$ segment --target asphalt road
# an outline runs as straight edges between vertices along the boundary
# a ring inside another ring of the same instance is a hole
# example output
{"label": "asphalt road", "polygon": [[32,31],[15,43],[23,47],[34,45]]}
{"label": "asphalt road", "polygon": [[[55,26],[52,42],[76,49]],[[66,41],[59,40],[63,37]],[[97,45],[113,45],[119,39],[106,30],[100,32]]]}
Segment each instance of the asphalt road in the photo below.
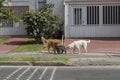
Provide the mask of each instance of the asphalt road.
{"label": "asphalt road", "polygon": [[0,80],[120,80],[120,66],[103,67],[99,66],[87,67],[7,67],[1,66],[0,69]]}

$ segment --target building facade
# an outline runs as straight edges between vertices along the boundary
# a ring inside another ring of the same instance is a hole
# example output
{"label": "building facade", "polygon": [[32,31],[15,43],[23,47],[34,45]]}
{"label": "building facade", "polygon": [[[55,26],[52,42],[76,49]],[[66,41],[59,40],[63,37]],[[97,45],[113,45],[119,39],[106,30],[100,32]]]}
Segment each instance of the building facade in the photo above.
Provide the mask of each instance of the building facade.
{"label": "building facade", "polygon": [[[120,0],[12,0],[11,5],[12,6],[7,6],[5,7],[13,9],[13,13],[17,16],[21,18],[25,11],[31,10],[35,10],[42,6],[45,3],[50,3],[54,4],[53,13],[58,15],[60,17],[60,21],[63,22],[64,22],[64,33],[66,38],[89,37],[120,37]],[[18,23],[11,22],[8,24],[3,20],[4,27],[0,29],[0,35],[25,35],[26,33],[25,29],[26,25],[24,25],[22,21]]]}
{"label": "building facade", "polygon": [[67,38],[74,37],[74,38],[79,37],[120,37],[120,30],[119,32],[120,28],[120,0],[66,0],[64,1],[65,9],[65,35]]}
{"label": "building facade", "polygon": [[[9,5],[5,5],[5,8],[12,9],[14,15],[19,16],[17,17],[22,18],[24,13],[29,10],[35,10],[42,6],[44,3],[51,3],[55,5],[55,7],[53,9],[53,13],[58,15],[59,16],[63,16],[61,17],[60,18],[60,20],[63,21],[64,19],[64,15],[63,15],[64,9],[63,9],[64,7],[63,0],[13,0],[9,3],[12,3]],[[26,25],[21,21],[17,23],[16,23],[11,20],[8,22],[5,20],[0,20],[2,22],[3,26],[4,27],[0,28],[0,35],[25,35],[27,34],[25,29],[26,27]],[[62,13],[59,13],[60,12]]]}

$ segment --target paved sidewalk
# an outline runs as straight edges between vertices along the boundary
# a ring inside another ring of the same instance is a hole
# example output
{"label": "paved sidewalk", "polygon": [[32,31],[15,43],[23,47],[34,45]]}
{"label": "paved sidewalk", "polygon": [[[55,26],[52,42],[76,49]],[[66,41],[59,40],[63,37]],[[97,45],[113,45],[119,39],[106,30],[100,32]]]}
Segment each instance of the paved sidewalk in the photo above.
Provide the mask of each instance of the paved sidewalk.
{"label": "paved sidewalk", "polygon": [[[120,38],[91,38],[89,39],[81,39],[84,40],[91,40],[91,43],[88,44],[88,52],[93,53],[102,53],[107,52],[116,53],[120,53]],[[78,40],[82,40],[80,39],[65,39],[64,43],[65,45],[66,46],[72,42]],[[80,51],[83,52],[83,50]]]}
{"label": "paved sidewalk", "polygon": [[13,49],[17,47],[21,44],[25,42],[28,38],[24,37],[11,37],[11,38],[7,40],[7,41],[2,44],[0,44],[0,53],[3,53],[1,52],[7,53]]}
{"label": "paved sidewalk", "polygon": [[[91,40],[91,42],[92,43],[88,44],[88,52],[91,53],[102,53],[107,52],[116,53],[120,53],[120,38],[98,38],[94,39],[95,38],[91,39],[83,39],[86,40]],[[5,44],[0,44],[0,54],[2,52],[6,52],[7,53],[21,44],[25,42],[28,38],[26,37],[11,37],[11,38],[4,43]],[[66,46],[73,41],[77,40],[81,40],[79,39],[65,39],[64,43],[65,45]],[[71,49],[69,50],[67,50],[71,52],[73,50]],[[83,52],[83,50],[80,51]]]}

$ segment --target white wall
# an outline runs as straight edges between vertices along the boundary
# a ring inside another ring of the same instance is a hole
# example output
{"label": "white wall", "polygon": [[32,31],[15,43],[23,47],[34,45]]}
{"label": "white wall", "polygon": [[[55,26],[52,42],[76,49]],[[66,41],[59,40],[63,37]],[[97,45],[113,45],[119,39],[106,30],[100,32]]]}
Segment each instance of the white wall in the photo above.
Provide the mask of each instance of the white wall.
{"label": "white wall", "polygon": [[70,28],[69,35],[65,36],[69,38],[70,37],[75,37],[73,38],[78,37],[120,37],[120,26],[92,26],[94,27],[86,26],[81,26],[83,27],[77,26],[79,27],[75,26],[77,27],[71,26],[68,27]]}
{"label": "white wall", "polygon": [[[114,5],[118,4],[116,5],[120,5],[120,2],[119,1],[114,3],[110,2],[105,3],[102,1],[104,3],[98,2],[86,2],[82,1],[84,2],[76,2],[76,3],[74,2],[64,3],[65,5],[65,36],[66,38],[75,37],[73,38],[80,37],[120,37],[120,25],[104,25],[100,23],[99,25],[84,25],[74,26],[71,21],[72,20],[71,16],[72,16],[71,12],[72,13],[71,5],[79,5],[83,6],[90,5],[99,5],[99,6],[104,4],[105,5],[111,4],[111,5],[115,4]],[[100,16],[100,21],[103,21],[102,20],[102,16]]]}
{"label": "white wall", "polygon": [[14,6],[29,6],[30,11],[31,10],[35,10],[36,8],[36,0],[12,0],[11,5]]}
{"label": "white wall", "polygon": [[58,15],[60,18],[61,22],[64,21],[64,3],[63,5],[64,1],[63,3],[64,0],[47,0],[47,3],[51,3],[55,5],[54,6],[53,13]]}

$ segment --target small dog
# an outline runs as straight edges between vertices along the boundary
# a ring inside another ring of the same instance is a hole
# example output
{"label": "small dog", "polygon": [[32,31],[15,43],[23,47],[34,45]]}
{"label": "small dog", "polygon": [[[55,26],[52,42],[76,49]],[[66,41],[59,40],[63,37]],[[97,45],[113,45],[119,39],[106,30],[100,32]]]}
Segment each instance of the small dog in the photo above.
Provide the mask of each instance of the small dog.
{"label": "small dog", "polygon": [[43,47],[44,49],[47,48],[49,53],[51,52],[49,51],[51,47],[53,50],[55,54],[57,52],[56,47],[56,46],[62,43],[62,41],[57,39],[52,39],[48,40],[43,37],[41,37],[41,41],[43,42],[44,46]]}
{"label": "small dog", "polygon": [[66,49],[64,45],[57,45],[56,49],[58,54],[62,54],[64,51],[66,55],[67,50],[66,52]]}
{"label": "small dog", "polygon": [[90,43],[90,40],[86,41],[87,40],[77,40],[79,41],[74,41],[66,47],[68,48],[66,49],[73,48],[74,50],[73,52],[74,54],[76,47],[79,51],[79,55],[80,53],[80,47],[84,47],[83,48],[87,54],[87,43]]}

